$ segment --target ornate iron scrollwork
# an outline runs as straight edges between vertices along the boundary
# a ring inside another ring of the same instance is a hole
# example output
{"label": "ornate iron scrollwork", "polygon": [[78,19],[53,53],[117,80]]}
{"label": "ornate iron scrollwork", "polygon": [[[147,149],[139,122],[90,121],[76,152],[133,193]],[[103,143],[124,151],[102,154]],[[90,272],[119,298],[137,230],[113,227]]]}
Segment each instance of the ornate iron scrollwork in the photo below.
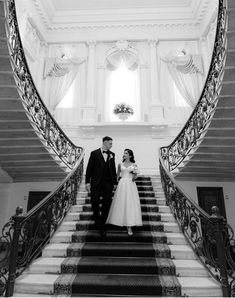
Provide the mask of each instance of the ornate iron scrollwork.
{"label": "ornate iron scrollwork", "polygon": [[[40,255],[42,250],[49,241],[52,236],[57,229],[59,225],[67,214],[71,206],[75,204],[78,188],[82,180],[83,170],[83,154],[78,161],[76,166],[64,181],[59,185],[55,191],[51,193],[41,202],[26,214],[22,216],[23,209],[18,207],[17,215],[13,216],[7,224],[3,227],[2,234],[0,238],[0,243],[5,243],[5,252],[4,256],[0,261],[0,295],[7,293],[7,296],[12,296],[13,292],[15,278],[19,276],[32,261]],[[15,254],[14,260],[11,256]],[[20,213],[20,217],[16,216]]]}
{"label": "ornate iron scrollwork", "polygon": [[226,57],[226,24],[227,14],[225,1],[219,0],[218,16],[217,29],[214,48],[210,67],[206,81],[200,98],[194,110],[189,119],[179,134],[169,146],[161,147],[160,152],[165,164],[170,171],[173,171],[184,159],[194,147],[198,144],[210,122],[211,119],[215,111],[216,105],[218,101],[219,94],[221,87],[222,80],[221,78]]}
{"label": "ornate iron scrollwork", "polygon": [[16,14],[15,0],[5,0],[6,6],[6,26],[7,36],[10,54],[10,58],[18,91],[27,115],[35,129],[39,133],[41,140],[53,149],[53,150],[67,166],[71,169],[74,167],[82,152],[82,148],[74,145],[61,129],[52,116],[42,101],[31,76],[24,53],[19,31]]}
{"label": "ornate iron scrollwork", "polygon": [[6,284],[8,279],[9,273],[9,258],[11,245],[13,232],[14,230],[14,222],[12,217],[9,222],[5,224],[2,230],[2,235],[0,238],[1,251],[0,266],[0,296],[2,296],[6,290]]}
{"label": "ornate iron scrollwork", "polygon": [[174,216],[178,222],[181,228],[195,252],[204,264],[208,271],[221,283],[224,296],[235,296],[235,243],[234,232],[223,217],[219,215],[218,208],[213,206],[212,211],[212,215],[210,216],[206,213],[191,199],[186,196],[183,191],[175,183],[170,177],[169,173],[163,165],[163,160],[160,158],[160,171],[162,183],[166,198],[167,204],[170,206]]}

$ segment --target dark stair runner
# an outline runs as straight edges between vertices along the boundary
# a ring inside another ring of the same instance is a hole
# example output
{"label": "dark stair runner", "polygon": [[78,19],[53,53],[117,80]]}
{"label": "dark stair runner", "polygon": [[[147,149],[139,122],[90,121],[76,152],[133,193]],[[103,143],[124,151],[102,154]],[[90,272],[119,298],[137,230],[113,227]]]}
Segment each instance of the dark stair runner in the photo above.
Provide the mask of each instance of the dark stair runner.
{"label": "dark stair runner", "polygon": [[116,227],[111,225],[108,228],[106,237],[101,237],[98,231],[94,230],[94,226],[89,198],[85,199],[79,222],[76,225],[76,231],[72,236],[72,242],[68,248],[66,258],[61,267],[61,273],[54,286],[54,295],[89,296],[159,296],[181,296],[181,288],[176,276],[176,272],[174,264],[171,259],[171,255],[166,234],[164,232],[164,226],[161,221],[161,217],[153,189],[150,177],[139,177],[137,182],[141,203],[143,226],[133,228],[134,234],[129,236],[125,228]]}

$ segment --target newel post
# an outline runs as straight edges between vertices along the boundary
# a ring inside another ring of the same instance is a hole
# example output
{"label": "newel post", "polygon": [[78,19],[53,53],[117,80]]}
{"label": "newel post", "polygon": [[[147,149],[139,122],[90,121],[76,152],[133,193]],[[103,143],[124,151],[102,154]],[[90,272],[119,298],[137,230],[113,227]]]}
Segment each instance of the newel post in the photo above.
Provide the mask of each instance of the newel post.
{"label": "newel post", "polygon": [[14,223],[14,227],[13,236],[10,249],[9,264],[9,274],[6,289],[6,297],[10,297],[13,296],[14,291],[14,287],[16,272],[16,268],[18,255],[19,243],[19,239],[22,220],[25,218],[22,216],[23,212],[23,208],[21,207],[17,207],[16,209],[16,213],[13,217]]}
{"label": "newel post", "polygon": [[217,206],[213,206],[212,209],[212,213],[211,217],[210,217],[213,223],[215,234],[216,247],[218,260],[218,264],[220,273],[221,285],[222,285],[223,297],[230,297],[231,295],[231,290],[228,282],[227,265],[225,246],[225,241],[224,236],[225,238],[226,221],[224,217],[219,215],[219,209]]}

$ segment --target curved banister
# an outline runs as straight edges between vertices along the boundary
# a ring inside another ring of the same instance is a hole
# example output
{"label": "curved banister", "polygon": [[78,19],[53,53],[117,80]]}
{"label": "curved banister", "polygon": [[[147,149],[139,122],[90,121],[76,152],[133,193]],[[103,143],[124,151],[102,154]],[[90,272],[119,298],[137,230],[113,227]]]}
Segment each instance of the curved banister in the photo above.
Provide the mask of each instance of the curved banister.
{"label": "curved banister", "polygon": [[[193,207],[199,212],[207,219],[209,220],[210,216],[210,215],[201,208],[185,191],[181,186],[174,178],[171,174],[169,170],[164,163],[164,161],[160,154],[160,156],[159,158],[160,164],[161,166],[164,171],[169,178],[170,176],[171,181],[174,185],[179,191],[182,195],[184,195]],[[159,148],[159,153],[160,153],[160,149]]]}
{"label": "curved banister", "polygon": [[235,293],[235,261],[233,251],[235,247],[235,242],[234,233],[230,225],[228,225],[226,219],[219,215],[219,210],[217,206],[213,207],[211,216],[201,209],[194,200],[187,195],[181,186],[177,183],[164,163],[162,157],[160,157],[160,169],[161,179],[166,199],[167,205],[170,206],[172,212],[187,240],[207,270],[216,280],[220,282],[224,297],[234,297]]}
{"label": "curved banister", "polygon": [[82,148],[75,145],[62,130],[49,111],[41,99],[31,76],[28,65],[26,60],[18,26],[16,13],[15,0],[4,0],[6,20],[6,27],[8,46],[10,54],[10,59],[16,84],[24,107],[28,117],[36,130],[43,136],[43,141],[46,141],[46,145],[50,146],[60,159],[71,169],[74,167],[82,152]]}
{"label": "curved banister", "polygon": [[72,205],[76,204],[76,199],[78,188],[82,180],[84,152],[83,152],[78,159],[74,168],[60,184],[55,189],[33,208],[25,214],[23,214],[23,207],[17,207],[15,215],[11,218],[9,222],[4,225],[0,239],[0,243],[5,243],[6,246],[5,255],[0,261],[0,296],[4,294],[8,297],[13,295],[15,278],[19,276],[29,265],[32,261],[40,255],[43,249],[48,243],[51,238],[56,231],[59,225],[67,214]]}
{"label": "curved banister", "polygon": [[215,40],[215,44],[208,74],[199,100],[196,106],[185,125],[177,136],[169,146],[160,147],[160,154],[163,158],[165,163],[170,171],[173,171],[185,158],[188,154],[198,143],[206,130],[215,111],[216,104],[217,104],[222,81],[223,67],[225,63],[226,55],[226,37],[227,15],[227,7],[226,0],[219,0],[218,11],[217,26]]}

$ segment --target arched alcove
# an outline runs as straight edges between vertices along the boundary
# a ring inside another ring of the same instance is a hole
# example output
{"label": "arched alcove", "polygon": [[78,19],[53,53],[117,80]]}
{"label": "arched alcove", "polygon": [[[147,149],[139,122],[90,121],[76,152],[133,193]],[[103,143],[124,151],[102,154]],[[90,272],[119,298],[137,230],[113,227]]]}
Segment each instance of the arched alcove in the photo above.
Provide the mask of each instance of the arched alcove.
{"label": "arched alcove", "polygon": [[133,107],[134,113],[127,121],[140,121],[140,111],[141,107],[140,90],[140,79],[139,66],[140,62],[139,55],[138,51],[132,47],[130,45],[127,41],[122,40],[116,42],[115,46],[110,49],[106,52],[104,61],[105,73],[105,102],[104,117],[106,121],[111,122],[120,121],[118,117],[115,115],[113,113],[114,106],[119,103],[123,102]]}

